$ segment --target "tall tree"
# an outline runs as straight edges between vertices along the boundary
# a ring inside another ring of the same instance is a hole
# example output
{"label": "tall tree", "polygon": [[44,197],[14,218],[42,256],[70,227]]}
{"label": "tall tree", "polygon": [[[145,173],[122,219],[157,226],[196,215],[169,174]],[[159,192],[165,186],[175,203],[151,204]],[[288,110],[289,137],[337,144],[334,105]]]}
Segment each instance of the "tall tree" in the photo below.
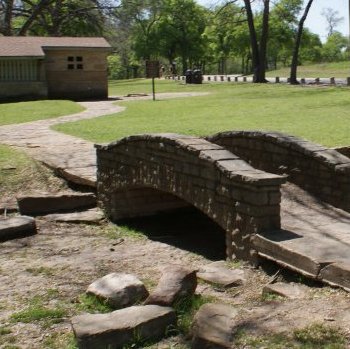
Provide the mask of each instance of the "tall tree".
{"label": "tall tree", "polygon": [[0,0],[0,34],[5,35],[20,35],[22,36],[30,34],[41,35],[72,35],[72,36],[101,34],[101,29],[106,17],[111,14],[114,9],[119,7],[119,0]]}
{"label": "tall tree", "polygon": [[324,16],[326,21],[328,25],[328,37],[332,35],[333,34],[335,29],[344,19],[344,17],[339,17],[339,12],[330,8],[324,8],[322,11],[322,16]]}
{"label": "tall tree", "polygon": [[296,35],[295,43],[293,51],[293,52],[290,75],[290,83],[293,84],[297,84],[299,83],[297,79],[297,70],[299,54],[299,51],[301,43],[302,35],[303,31],[304,23],[306,19],[313,2],[313,0],[308,0],[307,4],[305,8],[302,16],[299,21],[298,28]]}

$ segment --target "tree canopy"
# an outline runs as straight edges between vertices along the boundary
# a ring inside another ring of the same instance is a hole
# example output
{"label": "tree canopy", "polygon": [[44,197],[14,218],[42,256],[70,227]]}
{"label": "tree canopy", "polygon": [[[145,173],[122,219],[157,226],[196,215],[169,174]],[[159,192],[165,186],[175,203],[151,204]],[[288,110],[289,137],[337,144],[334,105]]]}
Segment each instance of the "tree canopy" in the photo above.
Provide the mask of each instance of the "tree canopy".
{"label": "tree canopy", "polygon": [[218,5],[208,8],[201,6],[194,0],[0,0],[0,35],[81,36],[105,36],[114,47],[114,54],[110,58],[110,75],[119,78],[137,76],[143,68],[145,60],[158,60],[173,73],[180,74],[188,69],[201,68],[203,72],[225,74],[229,73],[246,74],[254,74],[254,80],[262,83],[265,79],[265,70],[310,62],[337,60],[345,59],[345,48],[349,47],[349,40],[334,30],[341,19],[336,11],[330,8],[323,11],[329,27],[329,36],[324,44],[317,35],[303,28],[307,8],[302,0],[224,0]]}

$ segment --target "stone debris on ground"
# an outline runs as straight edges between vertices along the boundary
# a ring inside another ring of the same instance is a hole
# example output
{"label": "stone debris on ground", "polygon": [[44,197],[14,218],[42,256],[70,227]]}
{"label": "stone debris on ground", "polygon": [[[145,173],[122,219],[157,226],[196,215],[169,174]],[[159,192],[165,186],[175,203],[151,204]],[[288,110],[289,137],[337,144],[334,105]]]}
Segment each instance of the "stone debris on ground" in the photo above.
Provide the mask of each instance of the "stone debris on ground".
{"label": "stone debris on ground", "polygon": [[106,302],[112,307],[116,309],[125,307],[136,304],[138,302],[145,300],[149,294],[143,283],[134,275],[123,273],[111,273],[93,282],[87,289],[86,293],[89,294],[94,295]]}
{"label": "stone debris on ground", "polygon": [[99,224],[104,218],[104,214],[102,210],[96,208],[94,209],[90,209],[85,211],[68,213],[63,213],[51,214],[43,216],[46,219],[52,221],[70,223],[74,223],[95,224]]}
{"label": "stone debris on ground", "polygon": [[197,274],[198,278],[210,283],[227,288],[239,286],[243,285],[246,281],[246,277],[244,271],[240,269],[232,269],[228,268],[225,261],[217,261],[219,262],[214,262],[202,267]]}
{"label": "stone debris on ground", "polygon": [[212,304],[208,303],[208,304],[203,305],[195,315],[192,327],[192,349],[206,349],[204,348],[227,349],[232,348],[233,342],[233,338],[235,333],[236,319],[238,311],[231,306],[224,304]]}
{"label": "stone debris on ground", "polygon": [[31,195],[19,196],[17,199],[19,209],[21,214],[28,215],[38,215],[48,213],[66,212],[69,211],[86,209],[95,207],[97,203],[95,194],[91,193],[68,192],[66,193],[51,194],[49,193],[40,193]]}
{"label": "stone debris on ground", "polygon": [[264,287],[262,293],[264,295],[271,294],[291,299],[300,299],[305,298],[308,294],[309,289],[307,286],[299,284],[294,283],[290,283],[278,282],[277,283],[269,284]]}
{"label": "stone debris on ground", "polygon": [[116,349],[122,349],[125,345],[133,343],[159,339],[166,335],[168,330],[172,327],[176,326],[176,315],[172,308],[153,305],[147,305],[143,306],[134,306],[105,314],[88,314],[76,316],[71,319],[72,327],[77,340],[79,349],[97,349],[101,348]]}
{"label": "stone debris on ground", "polygon": [[163,272],[158,284],[146,300],[144,304],[154,304],[166,306],[170,306],[174,304],[177,300],[193,295],[196,289],[197,285],[197,281],[196,270],[183,267],[183,266],[174,265],[163,268]]}
{"label": "stone debris on ground", "polygon": [[4,242],[4,241],[27,237],[27,236],[36,235],[37,231],[35,219],[31,217],[23,216],[13,217],[2,219],[0,219],[0,242]]}

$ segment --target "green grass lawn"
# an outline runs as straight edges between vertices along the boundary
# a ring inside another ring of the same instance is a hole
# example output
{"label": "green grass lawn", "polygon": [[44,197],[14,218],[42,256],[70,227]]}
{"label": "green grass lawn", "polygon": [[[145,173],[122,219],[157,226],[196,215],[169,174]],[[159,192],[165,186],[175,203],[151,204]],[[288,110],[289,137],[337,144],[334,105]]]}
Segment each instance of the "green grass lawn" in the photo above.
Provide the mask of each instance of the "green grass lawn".
{"label": "green grass lawn", "polygon": [[[350,88],[330,87],[308,87],[266,84],[206,84],[189,87],[174,81],[161,81],[161,90],[182,91],[194,90],[211,92],[208,96],[175,99],[163,101],[146,101],[118,102],[128,108],[124,112],[109,116],[83,121],[58,125],[55,129],[95,142],[109,142],[132,134],[166,132],[195,135],[209,135],[219,131],[230,130],[254,130],[279,131],[294,135],[328,146],[350,145]],[[112,83],[116,92],[117,88],[124,93],[138,91],[146,86],[150,80],[120,82],[120,88],[117,82]]]}
{"label": "green grass lawn", "polygon": [[[298,66],[297,74],[299,78],[314,78],[318,77],[323,78],[328,78],[332,77],[339,78],[345,78],[350,76],[350,62],[346,61],[344,62],[324,63],[318,64]],[[277,70],[271,71],[266,74],[269,77],[277,77],[275,76],[284,77],[290,77],[290,68],[288,67]]]}
{"label": "green grass lawn", "polygon": [[[109,81],[109,96],[124,96],[128,94],[137,93],[141,93],[152,94],[152,79],[134,79],[130,80],[113,80]],[[169,92],[186,92],[201,90],[201,86],[190,84],[187,85],[183,82],[155,79],[155,89],[156,93]]]}
{"label": "green grass lawn", "polygon": [[0,125],[15,124],[45,119],[53,118],[65,115],[76,113],[84,110],[84,108],[74,102],[66,100],[41,100],[39,101],[22,102],[10,103],[5,103],[0,105],[1,110],[0,117]]}

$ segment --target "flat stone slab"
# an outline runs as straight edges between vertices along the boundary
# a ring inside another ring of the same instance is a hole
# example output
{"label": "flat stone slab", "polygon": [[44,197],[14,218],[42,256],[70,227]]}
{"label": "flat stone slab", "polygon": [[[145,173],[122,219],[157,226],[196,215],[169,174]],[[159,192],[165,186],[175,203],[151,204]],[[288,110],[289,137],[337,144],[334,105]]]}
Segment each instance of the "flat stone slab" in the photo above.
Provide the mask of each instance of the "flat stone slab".
{"label": "flat stone slab", "polygon": [[144,300],[148,296],[148,292],[142,282],[134,275],[122,273],[111,273],[97,280],[90,285],[85,293],[92,294],[105,301],[114,308],[122,308]]}
{"label": "flat stone slab", "polygon": [[350,291],[350,263],[348,262],[341,262],[337,263],[334,263],[327,266],[322,269],[319,278],[332,285],[339,285],[343,288],[348,291]]}
{"label": "flat stone slab", "polygon": [[233,348],[233,338],[235,333],[236,321],[235,321],[238,311],[229,305],[219,304],[205,304],[199,309],[194,318],[192,329],[192,333],[193,337],[192,342],[192,349],[203,349],[207,348],[224,349],[229,349]]}
{"label": "flat stone slab", "polygon": [[197,285],[197,281],[196,270],[190,269],[180,266],[170,266],[165,268],[157,286],[145,301],[145,304],[155,304],[159,305],[168,306],[173,305],[176,300],[193,295],[196,289]]}
{"label": "flat stone slab", "polygon": [[285,283],[280,282],[276,283],[267,285],[263,288],[263,295],[270,294],[272,294],[291,299],[301,299],[306,297],[308,293],[308,289],[306,286],[293,283]]}
{"label": "flat stone slab", "polygon": [[201,267],[197,274],[198,278],[211,283],[222,286],[226,288],[238,286],[244,284],[246,280],[244,271],[239,269],[231,269],[227,267],[224,261],[218,261],[205,266]]}
{"label": "flat stone slab", "polygon": [[102,210],[98,209],[92,209],[84,211],[70,213],[52,214],[51,214],[44,216],[47,220],[59,222],[74,223],[97,224],[99,224],[104,217],[104,214]]}
{"label": "flat stone slab", "polygon": [[13,217],[0,220],[0,242],[3,242],[9,240],[21,238],[34,235],[37,233],[36,225],[35,220],[31,217],[22,216],[18,217]]}
{"label": "flat stone slab", "polygon": [[106,314],[88,314],[73,317],[71,321],[74,333],[76,337],[79,349],[117,349],[122,348],[127,344],[137,341],[145,341],[160,338],[165,335],[170,326],[176,326],[176,316],[174,310],[171,308],[154,305],[148,305],[144,306],[135,306],[119,310]]}
{"label": "flat stone slab", "polygon": [[64,193],[56,194],[42,193],[40,194],[36,194],[25,196],[18,197],[17,200],[19,208],[21,214],[30,215],[36,215],[48,213],[54,213],[68,211],[80,210],[86,208],[91,208],[96,206],[96,198],[95,194],[91,193]]}

